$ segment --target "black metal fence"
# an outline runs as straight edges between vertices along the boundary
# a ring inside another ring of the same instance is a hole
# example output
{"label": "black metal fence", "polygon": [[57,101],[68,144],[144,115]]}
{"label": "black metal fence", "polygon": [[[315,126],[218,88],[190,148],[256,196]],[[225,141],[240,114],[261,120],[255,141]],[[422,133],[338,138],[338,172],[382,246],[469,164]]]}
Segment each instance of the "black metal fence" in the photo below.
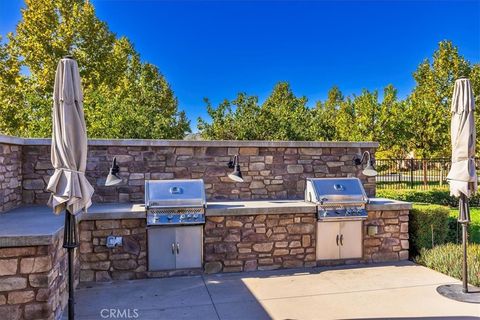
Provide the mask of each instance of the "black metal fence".
{"label": "black metal fence", "polygon": [[[375,166],[378,173],[376,179],[377,189],[418,189],[441,188],[448,188],[448,184],[446,180],[451,164],[451,158],[438,158],[434,159],[376,159]],[[477,174],[479,166],[480,160],[476,160]]]}

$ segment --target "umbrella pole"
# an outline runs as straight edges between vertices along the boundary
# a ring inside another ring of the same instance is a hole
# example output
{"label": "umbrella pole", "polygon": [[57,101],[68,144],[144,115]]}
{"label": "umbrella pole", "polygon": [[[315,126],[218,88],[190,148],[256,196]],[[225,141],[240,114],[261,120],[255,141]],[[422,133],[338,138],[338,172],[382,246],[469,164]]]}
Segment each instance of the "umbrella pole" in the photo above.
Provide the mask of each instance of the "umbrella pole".
{"label": "umbrella pole", "polygon": [[67,249],[68,255],[68,286],[69,290],[68,305],[68,320],[74,320],[74,306],[75,302],[74,295],[74,256],[75,248],[78,247],[77,235],[76,226],[75,216],[68,210],[66,210],[65,215],[64,240],[63,247]]}
{"label": "umbrella pole", "polygon": [[467,200],[465,195],[462,193],[459,200],[459,207],[461,220],[460,222],[462,226],[462,248],[463,252],[462,271],[462,278],[463,282],[462,286],[462,290],[464,293],[468,293],[468,275],[467,254],[468,232],[467,230],[468,226],[468,222],[469,212],[468,200]]}
{"label": "umbrella pole", "polygon": [[462,193],[459,199],[459,214],[458,221],[462,226],[462,248],[463,252],[462,269],[462,284],[448,284],[437,287],[437,292],[446,297],[457,301],[464,302],[475,303],[480,304],[480,288],[468,286],[468,273],[467,256],[468,234],[467,230],[469,223],[469,205],[467,197]]}
{"label": "umbrella pole", "polygon": [[468,276],[467,255],[467,223],[462,223],[462,237],[463,257],[463,266],[462,270],[463,276],[462,275],[463,281],[463,287],[462,291],[465,293],[468,293]]}

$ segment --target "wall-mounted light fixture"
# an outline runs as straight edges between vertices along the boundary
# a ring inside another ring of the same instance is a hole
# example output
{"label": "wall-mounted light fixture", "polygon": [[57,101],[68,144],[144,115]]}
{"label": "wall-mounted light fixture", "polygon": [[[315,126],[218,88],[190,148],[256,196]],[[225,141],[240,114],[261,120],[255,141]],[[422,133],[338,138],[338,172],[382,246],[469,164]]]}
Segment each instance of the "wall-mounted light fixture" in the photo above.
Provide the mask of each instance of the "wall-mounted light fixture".
{"label": "wall-mounted light fixture", "polygon": [[105,186],[112,186],[121,183],[122,181],[118,174],[120,170],[119,167],[116,162],[116,158],[114,157],[110,170],[105,183]]}
{"label": "wall-mounted light fixture", "polygon": [[365,151],[362,156],[356,155],[355,155],[353,159],[353,163],[356,165],[360,165],[365,161],[363,160],[367,159],[366,166],[362,172],[365,176],[376,176],[377,172],[374,167],[374,163],[375,161],[373,157],[371,157],[371,155],[369,151]]}
{"label": "wall-mounted light fixture", "polygon": [[240,168],[238,157],[238,155],[235,155],[232,160],[231,159],[228,163],[228,167],[232,169],[234,169],[232,173],[228,174],[228,177],[232,180],[238,182],[244,182]]}

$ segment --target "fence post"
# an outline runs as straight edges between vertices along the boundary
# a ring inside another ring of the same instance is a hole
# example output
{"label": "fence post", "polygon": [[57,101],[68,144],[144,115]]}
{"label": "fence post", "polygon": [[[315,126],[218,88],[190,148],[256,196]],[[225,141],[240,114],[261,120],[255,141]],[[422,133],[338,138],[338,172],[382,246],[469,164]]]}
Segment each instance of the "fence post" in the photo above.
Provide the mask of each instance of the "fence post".
{"label": "fence post", "polygon": [[413,190],[414,186],[413,173],[414,167],[414,159],[412,158],[410,158],[410,185]]}
{"label": "fence post", "polygon": [[440,164],[441,168],[440,173],[440,178],[439,185],[443,187],[444,167],[445,160],[442,160]]}

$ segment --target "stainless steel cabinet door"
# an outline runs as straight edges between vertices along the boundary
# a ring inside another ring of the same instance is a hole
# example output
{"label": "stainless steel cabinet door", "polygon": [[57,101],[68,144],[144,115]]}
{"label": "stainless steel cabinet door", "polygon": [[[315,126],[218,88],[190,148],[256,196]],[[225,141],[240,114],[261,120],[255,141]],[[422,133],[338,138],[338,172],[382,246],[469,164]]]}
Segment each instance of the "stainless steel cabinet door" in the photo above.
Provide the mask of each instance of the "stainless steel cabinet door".
{"label": "stainless steel cabinet door", "polygon": [[361,258],[363,254],[363,234],[362,230],[363,226],[363,221],[346,221],[340,223],[340,258],[342,259]]}
{"label": "stainless steel cabinet door", "polygon": [[175,269],[176,251],[175,245],[176,239],[176,235],[175,228],[169,227],[150,227],[147,229],[148,237],[148,263],[149,271]]}
{"label": "stainless steel cabinet door", "polygon": [[316,252],[316,260],[331,260],[340,258],[339,238],[340,222],[317,222],[317,229]]}
{"label": "stainless steel cabinet door", "polygon": [[184,226],[176,228],[176,269],[191,268],[200,268],[202,265],[202,252],[203,248],[202,231],[202,226]]}

